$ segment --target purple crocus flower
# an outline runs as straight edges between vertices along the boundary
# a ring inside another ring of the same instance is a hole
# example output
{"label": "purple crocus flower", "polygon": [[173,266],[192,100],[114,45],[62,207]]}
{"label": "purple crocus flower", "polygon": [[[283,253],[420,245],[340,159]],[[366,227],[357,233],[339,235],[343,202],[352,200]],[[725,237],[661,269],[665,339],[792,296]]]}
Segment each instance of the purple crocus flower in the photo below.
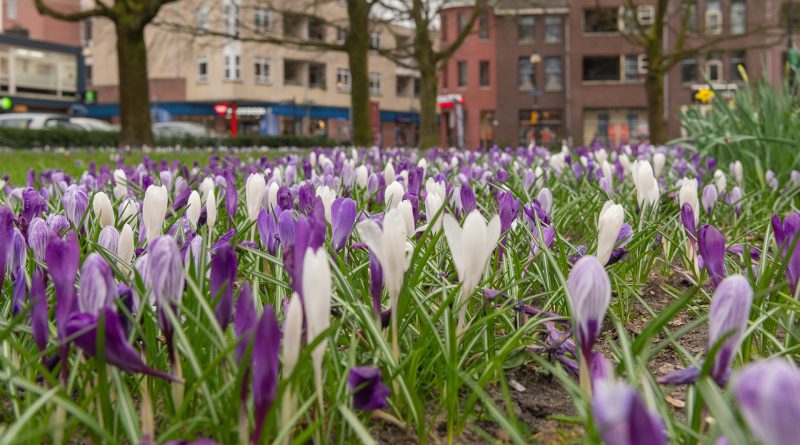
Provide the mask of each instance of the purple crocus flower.
{"label": "purple crocus flower", "polygon": [[466,181],[461,184],[460,190],[460,194],[461,210],[464,215],[468,214],[477,208],[477,204],[474,192],[467,181]]}
{"label": "purple crocus flower", "polygon": [[800,234],[800,213],[796,212],[787,215],[782,222],[777,215],[773,215],[772,220],[772,224],[775,235],[776,244],[782,257],[785,261],[787,254],[792,250],[787,264],[785,273],[789,283],[792,295],[796,295],[800,278],[800,240],[797,235]]}
{"label": "purple crocus flower", "polygon": [[370,293],[372,300],[374,313],[376,318],[380,316],[382,308],[381,301],[383,282],[383,272],[379,261],[372,251],[369,251],[370,288]]}
{"label": "purple crocus flower", "polygon": [[698,249],[704,264],[714,285],[717,286],[725,275],[725,240],[723,234],[713,226],[707,224],[700,227],[698,231]]}
{"label": "purple crocus flower", "polygon": [[364,411],[371,411],[377,409],[382,409],[388,407],[387,398],[391,391],[382,381],[382,374],[380,369],[372,366],[358,366],[351,369],[348,375],[348,384],[353,394],[353,402],[354,408]]}
{"label": "purple crocus flower", "polygon": [[[713,296],[709,318],[709,349],[722,341],[714,360],[710,375],[720,386],[725,386],[729,377],[731,365],[741,343],[743,335],[746,329],[753,298],[753,291],[747,279],[740,275],[734,275],[724,279],[717,288]],[[690,367],[672,372],[658,379],[659,383],[665,384],[678,385],[693,383],[700,377],[700,371],[698,367]]]}
{"label": "purple crocus flower", "polygon": [[541,233],[539,228],[534,228],[533,233],[533,239],[531,244],[533,255],[537,255],[544,249],[551,249],[554,243],[556,232],[554,226],[541,226]]}
{"label": "purple crocus flower", "polygon": [[226,212],[228,216],[228,220],[232,222],[235,217],[238,205],[238,193],[236,187],[236,181],[232,174],[229,172],[225,176],[226,180],[225,191],[225,198]]}
{"label": "purple crocus flower", "polygon": [[741,190],[738,186],[734,186],[727,198],[728,204],[733,205],[736,213],[737,217],[740,215],[742,203],[743,194]]}
{"label": "purple crocus flower", "polygon": [[781,358],[774,358],[769,360],[747,365],[736,377],[734,383],[734,394],[744,418],[754,437],[763,445],[782,445],[796,443],[800,433],[800,405],[796,396],[800,391],[800,371]]}
{"label": "purple crocus flower", "polygon": [[332,233],[331,240],[331,245],[336,251],[340,251],[346,244],[353,230],[356,217],[357,210],[355,201],[349,198],[338,198],[332,203],[331,210]]}
{"label": "purple crocus flower", "polygon": [[[294,237],[294,244],[286,249],[284,261],[286,268],[290,273],[293,288],[302,299],[302,276],[305,253],[308,248],[316,251],[319,247],[323,245],[326,231],[326,224],[323,212],[316,211],[308,218],[304,217],[300,217],[296,223]],[[289,264],[286,263],[288,259]]]}
{"label": "purple crocus flower", "polygon": [[255,420],[254,443],[260,443],[263,423],[276,395],[279,377],[279,354],[281,335],[280,329],[273,309],[270,305],[266,305],[261,318],[255,328],[253,344],[252,363],[252,386],[255,411]]}
{"label": "purple crocus flower", "polygon": [[600,380],[595,383],[591,406],[595,424],[605,444],[610,445],[634,445],[638,444],[659,445],[666,445],[667,441],[663,422],[657,413],[651,411],[637,393],[625,383],[612,380]]}
{"label": "purple crocus flower", "polygon": [[30,301],[32,306],[31,313],[31,330],[35,341],[40,351],[44,351],[47,345],[49,333],[48,324],[48,306],[46,294],[46,275],[37,267],[31,277]]}
{"label": "purple crocus flower", "polygon": [[[510,229],[513,222],[519,215],[520,200],[514,198],[514,194],[510,191],[506,191],[500,195],[498,202],[498,211],[501,223],[501,233],[505,233]],[[502,242],[505,243],[505,237]]]}
{"label": "purple crocus flower", "polygon": [[693,207],[689,202],[685,202],[681,208],[680,217],[681,221],[686,232],[693,246],[696,239],[696,227]]}
{"label": "purple crocus flower", "polygon": [[283,210],[278,217],[278,235],[281,245],[286,246],[294,243],[294,236],[296,223],[291,210]]}
{"label": "purple crocus flower", "polygon": [[169,352],[170,360],[174,362],[174,350],[172,346],[172,326],[166,311],[176,312],[184,290],[184,271],[180,253],[174,239],[169,236],[160,236],[154,240],[148,249],[147,260],[145,267],[144,282],[149,291],[151,305],[155,304],[157,308],[159,325],[166,339]]}
{"label": "purple crocus flower", "polygon": [[248,345],[251,340],[252,334],[258,320],[252,297],[251,289],[249,283],[244,283],[240,290],[234,318],[234,331],[238,342],[236,346],[236,353],[237,361],[241,362],[247,349]]}
{"label": "purple crocus flower", "polygon": [[311,211],[312,213],[315,203],[316,197],[316,193],[312,185],[308,183],[303,183],[305,184],[301,185],[298,191],[298,201],[299,211],[307,216]]}
{"label": "purple crocus flower", "polygon": [[279,242],[278,237],[278,224],[274,212],[263,207],[259,212],[256,221],[256,223],[262,247],[266,249],[273,257],[277,252]]}
{"label": "purple crocus flower", "polygon": [[600,327],[610,302],[611,294],[611,288],[609,278],[602,264],[594,256],[586,255],[576,262],[568,276],[567,285],[572,306],[575,336],[584,358],[589,361],[591,350],[600,331]]}
{"label": "purple crocus flower", "polygon": [[172,381],[177,380],[168,374],[148,367],[142,360],[138,352],[128,343],[118,314],[111,307],[104,307],[98,316],[81,312],[74,313],[69,319],[65,326],[66,337],[71,338],[73,343],[82,349],[87,356],[96,356],[97,328],[100,321],[100,316],[104,317],[105,333],[104,355],[107,362],[126,372],[135,373],[142,373]]}
{"label": "purple crocus flower", "polygon": [[77,309],[77,303],[74,297],[74,285],[79,265],[80,251],[75,231],[69,231],[64,239],[52,235],[46,249],[45,258],[49,273],[53,280],[56,292],[56,303],[55,316],[60,338],[63,339],[65,325],[71,313]]}
{"label": "purple crocus flower", "polygon": [[211,439],[203,438],[205,439],[200,439],[192,441],[182,440],[169,441],[164,444],[167,445],[218,445],[218,443]]}
{"label": "purple crocus flower", "polygon": [[62,197],[62,205],[68,220],[69,220],[73,227],[77,228],[81,223],[88,207],[88,197],[85,192],[80,189],[77,185],[73,184],[67,188]]}
{"label": "purple crocus flower", "polygon": [[228,243],[226,243],[215,250],[211,260],[210,281],[210,286],[211,298],[217,300],[214,310],[216,318],[224,332],[229,322],[233,307],[233,286],[235,281],[238,268],[238,263],[234,248]]}
{"label": "purple crocus flower", "polygon": [[22,191],[23,210],[21,215],[26,221],[30,221],[33,218],[41,215],[47,208],[47,202],[39,193],[39,192],[32,188],[27,188]]}
{"label": "purple crocus flower", "polygon": [[81,268],[80,282],[78,296],[78,304],[80,311],[96,316],[103,308],[108,307],[114,308],[114,301],[117,296],[117,286],[114,280],[111,269],[101,255],[97,253],[91,253],[85,260]]}
{"label": "purple crocus flower", "polygon": [[110,252],[116,255],[119,242],[120,233],[115,227],[110,225],[103,228],[100,233],[98,239],[98,244]]}
{"label": "purple crocus flower", "polygon": [[0,209],[0,290],[4,282],[8,263],[13,250],[14,226],[14,215],[10,208],[3,206]]}
{"label": "purple crocus flower", "polygon": [[48,215],[46,220],[47,224],[50,228],[56,235],[61,236],[70,228],[70,224],[68,220],[64,216],[55,214]]}
{"label": "purple crocus flower", "polygon": [[19,229],[15,227],[13,230],[13,236],[11,242],[11,251],[8,260],[7,268],[10,273],[13,280],[16,280],[18,270],[25,267],[27,260],[27,248],[24,236],[22,234]]}

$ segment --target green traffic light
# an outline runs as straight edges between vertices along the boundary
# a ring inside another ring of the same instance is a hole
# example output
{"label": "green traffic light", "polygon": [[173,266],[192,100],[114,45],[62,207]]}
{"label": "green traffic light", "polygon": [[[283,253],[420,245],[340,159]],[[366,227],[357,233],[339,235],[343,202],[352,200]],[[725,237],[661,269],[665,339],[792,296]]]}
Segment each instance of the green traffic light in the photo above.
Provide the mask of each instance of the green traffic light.
{"label": "green traffic light", "polygon": [[0,99],[0,109],[4,110],[5,111],[10,110],[13,106],[13,100],[9,97],[5,96],[1,98]]}

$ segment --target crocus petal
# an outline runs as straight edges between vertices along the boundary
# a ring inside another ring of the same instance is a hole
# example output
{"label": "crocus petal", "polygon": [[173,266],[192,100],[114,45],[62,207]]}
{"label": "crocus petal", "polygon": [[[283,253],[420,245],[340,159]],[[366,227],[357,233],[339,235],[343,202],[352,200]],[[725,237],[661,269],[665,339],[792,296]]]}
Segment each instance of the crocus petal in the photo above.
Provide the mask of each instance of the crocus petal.
{"label": "crocus petal", "polygon": [[800,371],[781,358],[774,358],[766,361],[749,364],[734,379],[734,394],[746,422],[754,436],[765,445],[781,445],[795,443],[800,435],[800,401],[794,395],[800,393]]}
{"label": "crocus petal", "polygon": [[255,409],[255,420],[254,443],[260,443],[263,424],[267,413],[271,407],[277,391],[279,366],[280,329],[272,306],[266,305],[254,333],[252,363],[252,376],[253,397]]}
{"label": "crocus petal", "polygon": [[358,366],[351,369],[348,375],[348,385],[353,393],[353,405],[356,409],[364,411],[371,411],[377,409],[382,409],[388,407],[387,398],[391,391],[382,381],[382,374],[380,369],[370,366]]}
{"label": "crocus petal", "polygon": [[229,243],[226,243],[216,249],[211,261],[210,280],[210,290],[212,299],[217,299],[214,309],[215,315],[222,330],[224,331],[229,323],[233,307],[233,287],[237,272],[238,266],[237,258],[233,248]]}

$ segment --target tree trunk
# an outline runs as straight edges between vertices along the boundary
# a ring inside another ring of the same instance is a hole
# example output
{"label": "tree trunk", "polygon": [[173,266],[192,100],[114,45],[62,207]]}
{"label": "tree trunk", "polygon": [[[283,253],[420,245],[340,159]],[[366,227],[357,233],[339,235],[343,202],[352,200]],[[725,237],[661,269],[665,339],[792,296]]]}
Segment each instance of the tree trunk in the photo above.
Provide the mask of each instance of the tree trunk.
{"label": "tree trunk", "polygon": [[436,111],[438,88],[438,80],[436,67],[435,63],[431,63],[420,59],[419,63],[420,79],[420,116],[419,131],[420,135],[419,148],[426,149],[439,145],[439,133],[437,125],[437,115]]}
{"label": "tree trunk", "polygon": [[119,97],[119,108],[121,124],[120,145],[153,145],[153,140],[149,103],[149,92],[146,45],[143,26],[127,26],[122,23],[116,23]]}
{"label": "tree trunk", "polygon": [[352,143],[357,146],[371,146],[376,142],[373,138],[370,100],[368,66],[369,36],[369,6],[365,0],[348,0],[349,30],[346,41],[348,60],[351,77],[351,105]]}
{"label": "tree trunk", "polygon": [[645,86],[648,108],[648,121],[650,138],[651,144],[663,144],[667,142],[668,134],[667,122],[664,118],[664,73],[657,71],[649,71],[646,76],[645,82]]}

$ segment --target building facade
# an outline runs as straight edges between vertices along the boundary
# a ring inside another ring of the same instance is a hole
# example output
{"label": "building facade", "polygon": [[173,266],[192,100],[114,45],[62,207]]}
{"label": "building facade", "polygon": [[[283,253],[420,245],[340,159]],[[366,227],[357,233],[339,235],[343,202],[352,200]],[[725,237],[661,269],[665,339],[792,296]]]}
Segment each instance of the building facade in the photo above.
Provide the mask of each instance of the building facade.
{"label": "building facade", "polygon": [[[475,94],[480,92],[484,102],[496,104],[493,134],[499,135],[492,142],[504,145],[527,144],[533,140],[546,145],[568,138],[573,144],[587,145],[597,140],[605,144],[617,145],[647,140],[649,132],[644,78],[648,64],[641,48],[627,35],[635,24],[647,26],[655,17],[654,1],[640,1],[634,11],[622,7],[627,3],[619,0],[500,0],[488,14],[487,22],[495,25],[489,29],[495,62],[493,70],[498,81],[487,90],[476,90],[474,84],[454,88],[452,72],[461,64],[476,66],[486,55],[466,46],[458,50],[442,69],[441,95],[457,94],[463,101],[463,115],[469,116],[482,111],[484,104],[475,102]],[[723,93],[737,89],[742,79],[739,65],[753,78],[765,77],[776,84],[783,79],[786,44],[780,35],[781,13],[788,6],[778,0],[695,0],[690,13],[686,46],[711,45],[710,49],[676,64],[665,77],[665,106],[663,112],[669,124],[669,137],[681,136],[680,122],[676,117],[682,109],[693,104],[696,91],[711,86]],[[672,30],[663,37],[669,53],[677,40],[674,30],[679,29],[680,9],[690,5],[685,1],[676,0],[669,3]],[[452,28],[458,17],[469,14],[471,5],[450,1],[442,10],[442,26]],[[475,122],[465,119],[464,132],[467,136],[460,147],[471,148],[488,145],[486,141],[476,136]],[[452,141],[443,137],[442,144],[453,145]],[[481,31],[476,28],[468,41]]]}
{"label": "building facade", "polygon": [[[157,116],[202,123],[221,132],[227,131],[235,105],[239,135],[248,133],[320,136],[343,141],[350,140],[350,97],[351,79],[346,53],[312,46],[297,46],[260,42],[253,39],[289,38],[312,42],[338,44],[344,42],[347,14],[343,2],[286,2],[279,11],[266,8],[263,2],[227,0],[186,0],[163,8],[156,19],[163,26],[151,26],[146,30],[151,100]],[[371,51],[369,58],[369,84],[377,143],[383,145],[413,146],[418,138],[419,85],[417,72],[399,66]],[[113,35],[113,25],[102,19],[92,19],[93,38],[90,43],[91,83],[98,96],[98,104],[89,108],[91,116],[114,120],[118,112],[117,64],[114,39],[98,37]],[[371,44],[375,47],[394,47],[396,35],[402,35],[403,29],[386,29],[376,24],[371,33]],[[224,103],[230,105],[225,113]]]}

